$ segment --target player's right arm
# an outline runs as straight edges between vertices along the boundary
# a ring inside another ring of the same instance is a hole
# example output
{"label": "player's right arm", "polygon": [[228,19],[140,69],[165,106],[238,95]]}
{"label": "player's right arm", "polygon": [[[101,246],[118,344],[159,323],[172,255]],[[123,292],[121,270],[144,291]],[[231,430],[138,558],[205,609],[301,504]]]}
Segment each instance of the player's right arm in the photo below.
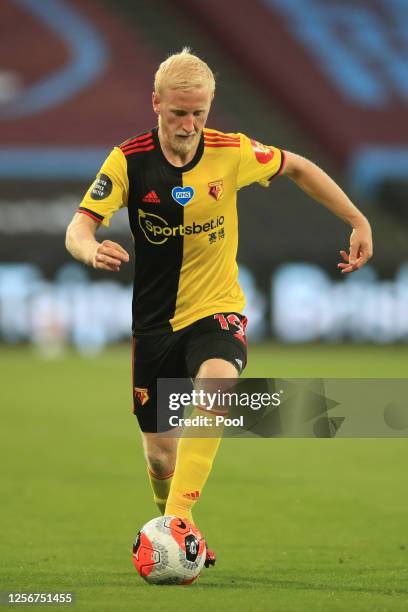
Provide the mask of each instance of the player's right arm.
{"label": "player's right arm", "polygon": [[100,224],[99,222],[84,214],[76,213],[73,219],[67,229],[66,238],[66,248],[75,259],[95,268],[113,271],[119,271],[121,264],[129,262],[129,255],[123,247],[116,243],[109,240],[105,240],[101,243],[96,240],[96,232]]}
{"label": "player's right arm", "polygon": [[121,150],[116,147],[108,156],[94,182],[88,190],[67,230],[66,237],[66,248],[74,258],[94,268],[112,271],[119,271],[121,264],[129,261],[129,255],[119,244],[108,240],[101,242],[96,241],[96,232],[101,223],[108,226],[110,217],[120,208],[127,205],[128,192],[129,188],[128,182],[126,160]]}

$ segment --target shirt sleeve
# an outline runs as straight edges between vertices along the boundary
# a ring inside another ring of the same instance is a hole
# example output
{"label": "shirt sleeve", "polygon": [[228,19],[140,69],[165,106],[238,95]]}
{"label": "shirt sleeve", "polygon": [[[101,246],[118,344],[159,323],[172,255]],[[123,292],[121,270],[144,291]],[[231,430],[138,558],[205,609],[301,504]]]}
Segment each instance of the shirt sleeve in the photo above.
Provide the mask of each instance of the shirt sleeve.
{"label": "shirt sleeve", "polygon": [[103,164],[95,180],[89,188],[84,197],[77,211],[87,215],[98,221],[102,222],[104,226],[109,226],[109,221],[112,215],[122,207],[127,206],[129,189],[129,185],[127,173],[127,161],[122,151],[116,146],[111,152]]}
{"label": "shirt sleeve", "polygon": [[284,151],[276,147],[264,145],[255,140],[250,138],[243,134],[240,134],[241,142],[241,156],[237,180],[237,190],[256,182],[265,187],[269,186],[271,180],[282,172],[285,161]]}

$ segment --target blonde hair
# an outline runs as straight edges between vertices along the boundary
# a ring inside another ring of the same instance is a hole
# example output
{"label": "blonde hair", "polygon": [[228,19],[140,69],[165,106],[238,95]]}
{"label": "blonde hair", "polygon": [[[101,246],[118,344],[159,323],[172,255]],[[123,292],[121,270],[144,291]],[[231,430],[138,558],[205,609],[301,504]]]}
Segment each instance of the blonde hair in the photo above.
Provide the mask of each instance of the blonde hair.
{"label": "blonde hair", "polygon": [[154,91],[161,94],[166,86],[172,89],[188,89],[208,86],[212,97],[213,97],[215,89],[215,78],[213,73],[207,64],[197,56],[191,53],[191,49],[185,46],[181,52],[172,55],[162,62],[156,72],[154,82]]}

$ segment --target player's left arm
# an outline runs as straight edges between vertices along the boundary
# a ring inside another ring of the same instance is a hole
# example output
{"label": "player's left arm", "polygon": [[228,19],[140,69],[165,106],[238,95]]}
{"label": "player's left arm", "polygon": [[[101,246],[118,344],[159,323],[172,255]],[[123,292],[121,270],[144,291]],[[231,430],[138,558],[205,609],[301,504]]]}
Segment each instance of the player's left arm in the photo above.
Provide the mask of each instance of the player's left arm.
{"label": "player's left arm", "polygon": [[347,223],[353,228],[351,234],[349,252],[339,251],[344,261],[337,265],[343,273],[348,273],[361,268],[372,256],[373,250],[371,228],[367,219],[351,201],[333,179],[314,163],[296,154],[285,151],[285,164],[282,173],[290,178],[306,193],[318,202],[322,204],[336,215]]}

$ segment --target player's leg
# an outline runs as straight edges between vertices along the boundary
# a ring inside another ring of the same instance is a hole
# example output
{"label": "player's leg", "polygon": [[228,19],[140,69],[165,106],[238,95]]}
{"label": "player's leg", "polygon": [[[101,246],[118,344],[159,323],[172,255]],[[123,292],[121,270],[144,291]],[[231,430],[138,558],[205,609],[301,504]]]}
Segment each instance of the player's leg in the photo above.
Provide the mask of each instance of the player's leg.
{"label": "player's leg", "polygon": [[225,378],[234,379],[238,377],[239,373],[236,366],[230,362],[220,358],[211,358],[203,362],[200,367],[196,377],[196,381],[203,379],[223,379]]}
{"label": "player's leg", "polygon": [[[214,459],[221,441],[223,428],[215,425],[215,416],[206,411],[207,424],[200,427],[199,435],[197,435],[197,427],[186,427],[178,445],[177,460],[174,474],[166,507],[166,514],[178,516],[192,521],[192,510],[194,505],[200,497],[203,488],[211,471]],[[195,379],[196,387],[206,390],[205,379],[234,379],[239,376],[236,367],[231,363],[221,359],[211,358],[202,364]],[[203,414],[203,408],[196,408],[191,417]]]}
{"label": "player's leg", "polygon": [[[148,474],[153,493],[154,500],[161,513],[164,514],[176,463],[179,436],[166,436],[161,433],[141,432]],[[219,379],[223,378],[232,379],[236,378],[238,374],[235,366],[221,359],[209,359],[202,364],[196,378],[196,385],[203,379]],[[204,468],[210,473],[213,459],[222,437],[216,437],[214,431],[216,427],[212,427],[212,431],[209,432],[209,441],[204,442],[205,447],[205,453],[201,453],[199,448],[197,448],[200,460],[199,471],[203,472],[201,456],[212,463]],[[195,482],[194,473],[190,475]],[[171,514],[179,515],[173,511]]]}
{"label": "player's leg", "polygon": [[[188,347],[187,358],[191,371],[196,373],[194,386],[206,390],[206,384],[212,385],[211,379],[236,379],[246,363],[245,319],[234,313],[236,323],[242,322],[242,327],[237,331],[238,325],[218,328],[217,315],[208,318],[196,323],[191,333]],[[208,425],[203,425],[197,437],[197,428],[185,428],[178,447],[176,466],[166,507],[166,514],[171,514],[192,520],[192,510],[200,495],[210,473],[222,436],[222,426],[215,427],[215,416],[210,416],[207,410]],[[233,320],[231,314],[225,316],[225,320]],[[201,408],[196,408],[198,415]]]}
{"label": "player's leg", "polygon": [[162,515],[165,509],[176,462],[178,437],[166,437],[156,433],[146,432],[142,432],[143,445],[149,479],[153,492],[154,500]]}
{"label": "player's leg", "polygon": [[164,420],[160,420],[157,410],[157,397],[156,378],[161,377],[173,377],[186,375],[185,371],[180,369],[183,365],[183,359],[179,358],[175,351],[178,339],[176,334],[166,332],[161,334],[155,334],[137,337],[133,343],[133,365],[132,369],[133,383],[133,400],[134,412],[141,430],[148,475],[153,492],[154,501],[163,515],[175,466],[178,440],[176,436],[165,436],[160,434]]}

